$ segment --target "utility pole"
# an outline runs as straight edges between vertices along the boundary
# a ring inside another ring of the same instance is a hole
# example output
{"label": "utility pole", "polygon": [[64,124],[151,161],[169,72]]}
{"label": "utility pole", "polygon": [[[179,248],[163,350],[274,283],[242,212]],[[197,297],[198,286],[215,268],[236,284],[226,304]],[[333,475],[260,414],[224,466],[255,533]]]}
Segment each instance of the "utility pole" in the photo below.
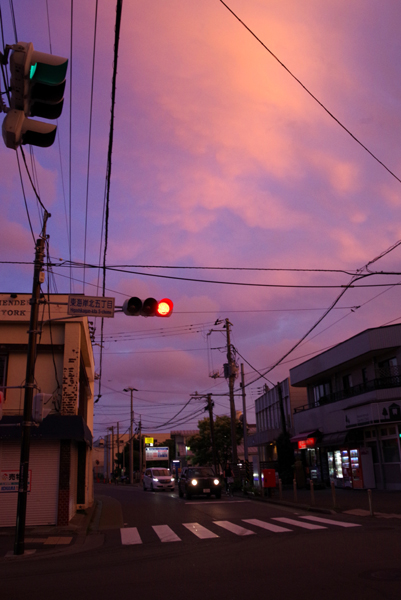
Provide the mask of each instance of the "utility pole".
{"label": "utility pole", "polygon": [[234,394],[235,371],[233,368],[233,362],[230,337],[230,328],[231,324],[228,318],[225,319],[225,324],[227,340],[227,350],[228,372],[229,391],[230,405],[231,427],[232,456],[234,474],[236,474],[238,467],[238,459],[236,437],[236,416]]}
{"label": "utility pole", "polygon": [[139,482],[141,485],[142,479],[142,466],[143,460],[142,453],[142,435],[141,431],[142,427],[141,422],[141,416],[140,414],[139,423]]}
{"label": "utility pole", "polygon": [[285,436],[287,432],[285,417],[283,401],[281,383],[278,383],[277,388],[278,388],[279,404],[281,417],[282,427],[282,431]]}
{"label": "utility pole", "polygon": [[130,443],[129,450],[130,462],[129,460],[130,475],[129,480],[130,484],[133,484],[133,466],[134,468],[133,459],[133,422],[134,418],[133,405],[133,391],[138,391],[136,388],[131,387],[127,388],[124,388],[125,393],[126,392],[130,391]]}
{"label": "utility pole", "polygon": [[[117,468],[119,468],[119,453],[120,447],[119,430],[119,422],[117,422],[117,454],[116,452],[117,458]],[[120,473],[121,475],[121,470]]]}
{"label": "utility pole", "polygon": [[16,524],[16,530],[14,546],[14,555],[24,555],[25,545],[25,532],[29,468],[30,440],[32,421],[33,392],[35,385],[35,366],[38,329],[38,323],[40,296],[40,286],[43,281],[43,269],[47,220],[51,215],[45,210],[41,237],[36,242],[36,246],[32,292],[29,330],[25,386],[23,420],[21,430],[21,441],[20,464]]}
{"label": "utility pole", "polygon": [[215,442],[214,429],[213,413],[213,409],[212,394],[208,394],[207,399],[208,404],[207,407],[209,414],[210,425],[211,439],[213,458],[213,462],[216,476],[218,475],[217,462]]}
{"label": "utility pole", "polygon": [[245,386],[244,375],[244,366],[241,362],[241,386],[242,392],[243,414],[243,430],[244,452],[244,458],[246,463],[248,460],[248,454],[247,431],[246,408]]}

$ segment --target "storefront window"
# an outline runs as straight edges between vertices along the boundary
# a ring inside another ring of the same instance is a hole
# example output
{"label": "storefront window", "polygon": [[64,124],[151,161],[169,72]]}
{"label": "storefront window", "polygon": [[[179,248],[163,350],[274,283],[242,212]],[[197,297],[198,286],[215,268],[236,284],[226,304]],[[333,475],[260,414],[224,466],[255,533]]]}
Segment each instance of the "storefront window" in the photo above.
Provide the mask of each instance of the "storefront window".
{"label": "storefront window", "polygon": [[377,443],[376,441],[370,441],[372,442],[367,442],[366,445],[367,447],[371,448],[372,452],[372,457],[373,463],[378,463],[380,462],[379,459]]}
{"label": "storefront window", "polygon": [[400,462],[400,456],[398,442],[397,438],[382,440],[383,458],[385,463],[389,463]]}

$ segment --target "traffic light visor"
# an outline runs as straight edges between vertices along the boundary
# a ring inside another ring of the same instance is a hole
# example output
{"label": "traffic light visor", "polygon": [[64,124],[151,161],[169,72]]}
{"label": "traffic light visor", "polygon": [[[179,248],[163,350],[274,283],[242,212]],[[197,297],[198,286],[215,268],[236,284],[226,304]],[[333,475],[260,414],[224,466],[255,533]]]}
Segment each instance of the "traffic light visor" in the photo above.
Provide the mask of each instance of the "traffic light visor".
{"label": "traffic light visor", "polygon": [[170,299],[164,298],[157,303],[156,312],[156,316],[163,317],[169,317],[171,314],[173,310],[173,303]]}

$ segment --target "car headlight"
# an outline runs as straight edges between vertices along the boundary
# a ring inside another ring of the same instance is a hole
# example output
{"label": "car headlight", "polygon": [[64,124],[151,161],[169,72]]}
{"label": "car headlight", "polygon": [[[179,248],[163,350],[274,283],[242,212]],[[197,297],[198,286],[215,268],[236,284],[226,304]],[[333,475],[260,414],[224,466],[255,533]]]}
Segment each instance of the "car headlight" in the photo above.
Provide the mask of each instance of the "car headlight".
{"label": "car headlight", "polygon": [[154,477],[153,480],[153,481],[158,482],[159,481],[158,478]]}
{"label": "car headlight", "polygon": [[215,478],[217,479],[214,479],[213,483],[215,484],[213,485],[219,485],[220,483],[219,479]]}
{"label": "car headlight", "polygon": [[192,485],[195,486],[199,483],[198,482],[196,479],[192,479],[191,482]]}
{"label": "car headlight", "polygon": [[173,477],[171,477],[171,482],[174,482],[175,480],[175,478]]}

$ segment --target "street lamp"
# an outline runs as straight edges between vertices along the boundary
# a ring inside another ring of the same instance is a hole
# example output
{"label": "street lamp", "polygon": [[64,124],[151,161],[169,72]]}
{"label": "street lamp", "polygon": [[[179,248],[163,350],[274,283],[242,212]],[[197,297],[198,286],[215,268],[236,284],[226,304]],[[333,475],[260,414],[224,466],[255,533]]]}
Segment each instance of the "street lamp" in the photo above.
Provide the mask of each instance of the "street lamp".
{"label": "street lamp", "polygon": [[130,398],[131,402],[130,407],[130,449],[129,447],[130,453],[130,462],[129,460],[130,468],[130,476],[129,478],[130,484],[133,484],[133,413],[133,391],[138,391],[136,388],[130,387],[128,388],[124,388],[124,392],[130,392]]}

